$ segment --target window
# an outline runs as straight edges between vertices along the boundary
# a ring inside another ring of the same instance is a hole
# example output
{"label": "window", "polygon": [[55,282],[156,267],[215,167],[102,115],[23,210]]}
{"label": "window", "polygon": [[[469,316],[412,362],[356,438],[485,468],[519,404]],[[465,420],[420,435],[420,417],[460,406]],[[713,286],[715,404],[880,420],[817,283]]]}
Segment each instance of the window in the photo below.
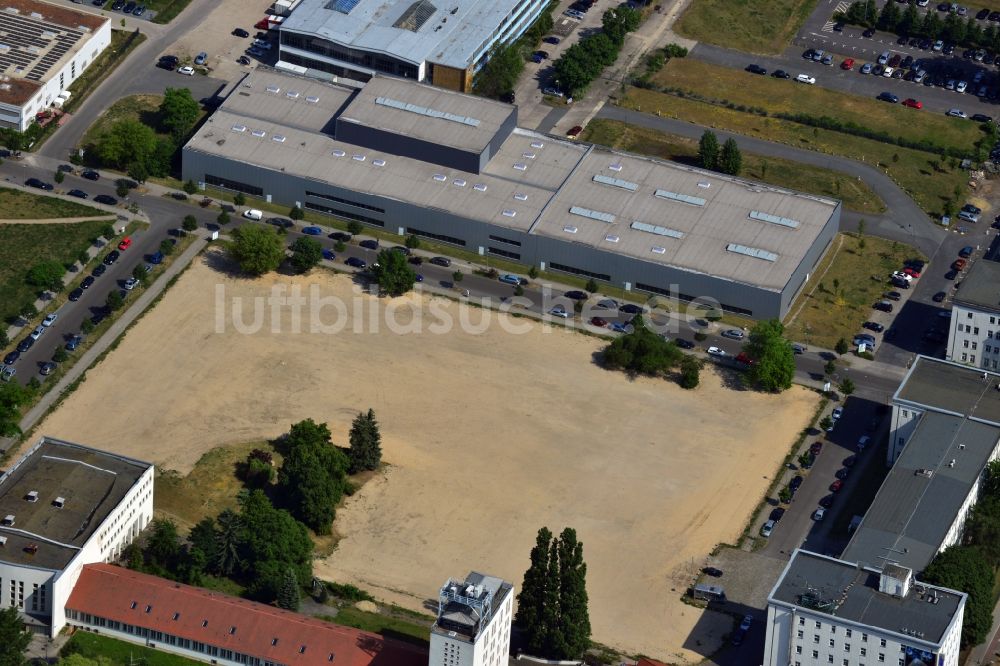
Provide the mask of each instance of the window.
{"label": "window", "polygon": [[351,206],[369,210],[384,214],[385,213],[385,209],[370,205],[330,195],[322,194],[310,191],[306,191],[306,195],[312,197],[319,198]]}
{"label": "window", "polygon": [[801,654],[802,652],[802,646],[796,646],[796,654]]}
{"label": "window", "polygon": [[488,250],[490,254],[495,255],[501,256],[516,260],[519,260],[521,255],[519,253],[513,252],[490,246]]}
{"label": "window", "polygon": [[830,655],[828,655],[828,663],[832,664],[833,662],[834,664],[834,658],[832,654]]}
{"label": "window", "polygon": [[846,636],[848,638],[852,637],[852,630],[848,628],[848,629],[845,630]]}
{"label": "window", "polygon": [[818,644],[820,638],[818,634],[814,634],[813,640],[815,644]]}
{"label": "window", "polygon": [[802,630],[798,630],[797,633],[797,638],[801,639],[804,637],[804,633]]}
{"label": "window", "polygon": [[818,651],[814,650],[813,649],[812,654],[813,659],[817,659],[819,655]]}
{"label": "window", "polygon": [[886,647],[886,639],[882,638],[884,639],[880,639],[880,647]]}
{"label": "window", "polygon": [[976,354],[975,356],[974,354],[970,356],[970,362],[974,364],[976,361]]}
{"label": "window", "polygon": [[241,192],[255,196],[263,196],[263,189],[255,186],[219,177],[205,173],[205,180],[206,184],[227,189]]}
{"label": "window", "polygon": [[519,241],[509,239],[495,235],[489,235],[489,239],[497,242],[514,246],[521,247],[522,243]]}
{"label": "window", "polygon": [[799,626],[804,626],[805,622],[805,618],[801,616],[798,618],[799,622],[798,621]]}
{"label": "window", "polygon": [[610,275],[591,272],[586,270],[552,262],[549,263],[549,268],[553,270],[567,273],[589,277],[607,282],[611,280]]}
{"label": "window", "polygon": [[971,319],[973,317],[973,313],[969,312],[967,312],[967,318]]}
{"label": "window", "polygon": [[879,653],[878,656],[878,660],[879,662],[883,662],[885,661],[885,657],[884,653]]}
{"label": "window", "polygon": [[354,220],[380,227],[384,227],[384,221],[359,214],[330,207],[312,202],[307,201],[303,204],[305,208],[319,212],[347,219]]}
{"label": "window", "polygon": [[466,241],[462,239],[442,234],[433,233],[428,231],[425,231],[411,227],[407,227],[407,233],[455,245],[462,247],[466,246]]}
{"label": "window", "polygon": [[829,646],[831,647],[835,647],[835,640],[832,638],[830,638],[829,641]]}
{"label": "window", "polygon": [[851,645],[849,643],[845,643],[844,646],[844,651],[848,651],[848,653],[851,649]]}
{"label": "window", "polygon": [[965,348],[969,348],[969,340],[964,340],[963,343],[963,347]]}
{"label": "window", "polygon": [[979,333],[979,327],[974,327],[973,332],[976,335],[980,334]]}
{"label": "window", "polygon": [[868,638],[868,636],[866,633],[862,633],[862,640],[863,642],[867,642]]}
{"label": "window", "polygon": [[972,342],[972,343],[972,349],[976,351],[978,343],[975,341]]}
{"label": "window", "polygon": [[962,360],[963,362],[968,360],[968,354],[966,353],[962,353]]}

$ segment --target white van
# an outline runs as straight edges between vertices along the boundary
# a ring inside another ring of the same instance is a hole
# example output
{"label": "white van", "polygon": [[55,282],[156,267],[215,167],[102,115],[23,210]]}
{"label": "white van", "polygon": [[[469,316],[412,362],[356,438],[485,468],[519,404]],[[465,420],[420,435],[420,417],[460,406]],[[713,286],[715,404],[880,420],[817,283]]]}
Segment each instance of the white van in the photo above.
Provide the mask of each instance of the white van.
{"label": "white van", "polygon": [[796,76],[796,80],[799,82],[805,83],[810,85],[815,84],[816,80],[815,78],[808,75],[809,74],[802,73]]}
{"label": "white van", "polygon": [[249,209],[243,213],[243,217],[251,220],[258,221],[262,219],[263,215],[262,211],[257,209]]}

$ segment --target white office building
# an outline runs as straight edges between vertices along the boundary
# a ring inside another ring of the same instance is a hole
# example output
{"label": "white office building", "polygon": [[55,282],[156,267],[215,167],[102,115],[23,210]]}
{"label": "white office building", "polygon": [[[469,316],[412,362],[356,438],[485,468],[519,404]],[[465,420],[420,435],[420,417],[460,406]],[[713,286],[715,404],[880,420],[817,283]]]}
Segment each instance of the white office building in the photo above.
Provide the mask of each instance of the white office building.
{"label": "white office building", "polygon": [[960,288],[954,292],[946,354],[946,359],[974,367],[992,370],[1000,370],[1000,262],[980,260],[973,264]]}
{"label": "white office building", "polygon": [[0,127],[25,131],[39,113],[53,106],[59,107],[70,97],[68,88],[111,42],[111,22],[109,18],[78,9],[36,0],[0,0]]}
{"label": "white office building", "polygon": [[510,647],[510,634],[513,617],[513,585],[499,578],[472,572],[462,581],[450,579],[440,589],[437,619],[431,631],[428,665],[433,666],[503,666],[507,664]]}
{"label": "white office building", "polygon": [[963,593],[917,582],[909,568],[883,562],[879,567],[864,566],[797,549],[769,596],[763,665],[772,666],[958,666],[963,615],[967,596]]}
{"label": "white office building", "polygon": [[55,637],[66,624],[65,605],[85,564],[114,561],[152,519],[154,468],[151,464],[51,438],[43,438],[0,478],[0,607],[16,607],[31,631]]}

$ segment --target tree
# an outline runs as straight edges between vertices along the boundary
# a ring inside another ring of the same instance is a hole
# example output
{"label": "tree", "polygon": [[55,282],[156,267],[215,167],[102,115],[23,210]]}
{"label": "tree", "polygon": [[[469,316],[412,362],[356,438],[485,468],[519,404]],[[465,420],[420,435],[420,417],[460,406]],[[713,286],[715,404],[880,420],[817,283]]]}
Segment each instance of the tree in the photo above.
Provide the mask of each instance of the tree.
{"label": "tree", "polygon": [[151,533],[147,542],[146,553],[152,562],[168,570],[172,570],[177,563],[180,552],[179,538],[176,526],[172,521],[164,519],[155,519],[152,524]]}
{"label": "tree", "polygon": [[475,77],[473,86],[476,93],[485,97],[498,98],[516,88],[518,78],[523,70],[524,66],[524,59],[521,54],[518,45],[514,43],[506,44],[499,42],[492,48],[487,62]]}
{"label": "tree", "polygon": [[734,138],[729,138],[723,145],[719,157],[718,166],[718,170],[726,174],[733,175],[738,175],[742,168],[742,155],[737,143]]}
{"label": "tree", "polygon": [[239,550],[240,545],[239,538],[242,531],[242,517],[230,509],[226,509],[220,513],[217,519],[218,529],[215,534],[215,551],[214,566],[216,571],[227,576],[232,575],[241,565]]}
{"label": "tree", "polygon": [[[974,506],[971,514],[964,527],[963,539],[965,543],[975,545],[980,549],[992,568],[996,569],[1000,562],[1000,496],[986,492],[986,487],[990,483],[986,481],[983,488],[983,492]],[[987,478],[990,472],[987,466]]]}
{"label": "tree", "polygon": [[843,396],[849,396],[855,392],[856,388],[854,382],[849,378],[845,378],[841,383],[839,387],[840,391],[845,395]]}
{"label": "tree", "polygon": [[246,198],[243,192],[238,192],[233,196],[233,201],[236,206],[244,206],[246,202]]}
{"label": "tree", "polygon": [[583,544],[578,541],[575,530],[567,527],[562,531],[559,540],[559,623],[554,635],[558,639],[554,642],[557,649],[557,653],[548,655],[548,659],[569,660],[580,659],[590,645],[591,626],[589,621],[588,600],[586,589],[586,564],[583,559]]}
{"label": "tree", "polygon": [[369,409],[367,413],[359,413],[353,421],[349,439],[350,445],[348,454],[350,461],[350,473],[354,474],[360,471],[377,469],[381,461],[381,441],[379,429],[373,410]]}
{"label": "tree", "polygon": [[191,195],[195,194],[198,190],[198,186],[194,182],[194,181],[189,179],[189,180],[185,182],[182,189],[188,194]]}
{"label": "tree", "polygon": [[119,198],[124,198],[129,194],[129,190],[128,186],[122,183],[118,183],[116,186],[116,193]]}
{"label": "tree", "polygon": [[522,586],[517,598],[518,606],[513,623],[524,631],[526,651],[533,655],[542,655],[551,629],[545,623],[544,606],[551,581],[548,570],[550,549],[553,535],[545,526],[537,532],[536,543],[530,554],[530,565],[524,574]]}
{"label": "tree", "polygon": [[55,348],[53,353],[52,360],[57,363],[63,363],[69,359],[69,353],[64,346],[60,345]]}
{"label": "tree", "polygon": [[375,282],[379,285],[380,291],[390,296],[399,296],[411,290],[416,280],[416,274],[408,263],[404,254],[386,249],[380,252],[376,264],[371,268]]}
{"label": "tree", "polygon": [[701,167],[710,170],[717,170],[719,159],[719,147],[718,140],[714,132],[705,129],[699,142],[698,155],[698,160]]}
{"label": "tree", "polygon": [[825,431],[829,430],[833,423],[833,419],[828,415],[822,418],[819,423],[820,428]]}
{"label": "tree", "polygon": [[25,322],[29,321],[38,315],[39,313],[37,309],[33,303],[26,303],[21,307],[19,311],[19,315]]}
{"label": "tree", "polygon": [[464,275],[462,272],[456,270],[452,274],[453,282],[458,283],[462,282]]}
{"label": "tree", "polygon": [[230,254],[239,265],[241,270],[251,275],[259,275],[276,270],[285,257],[285,251],[282,239],[275,234],[266,225],[246,225],[233,230],[233,240],[229,247]]}
{"label": "tree", "polygon": [[680,365],[681,372],[680,383],[681,387],[687,389],[694,389],[700,384],[700,373],[701,363],[695,356],[685,355],[682,359]]}
{"label": "tree", "polygon": [[348,232],[352,235],[356,235],[360,234],[363,230],[363,226],[358,221],[352,220],[347,223],[347,228]]}
{"label": "tree", "polygon": [[298,611],[301,599],[300,596],[300,588],[293,568],[288,567],[285,571],[276,601],[278,607],[293,611]]}
{"label": "tree", "polygon": [[137,120],[129,119],[116,121],[98,141],[97,150],[98,157],[106,165],[119,168],[125,168],[133,162],[147,163],[156,150],[157,138],[154,130]]}
{"label": "tree", "polygon": [[77,257],[77,261],[82,265],[80,266],[86,266],[90,259],[90,256],[87,250],[80,250]]}
{"label": "tree", "polygon": [[836,363],[831,359],[825,363],[824,368],[824,373],[827,375],[832,375],[836,370]]}
{"label": "tree", "polygon": [[22,666],[27,663],[25,652],[31,641],[31,634],[25,627],[16,607],[7,607],[0,610],[0,666]]}
{"label": "tree", "polygon": [[924,571],[921,578],[926,582],[964,592],[969,595],[966,606],[962,632],[962,648],[983,642],[992,625],[992,613],[993,603],[992,594],[993,572],[982,552],[977,547],[956,545],[939,552]]}
{"label": "tree", "polygon": [[81,326],[81,331],[86,334],[90,333],[94,330],[95,326],[91,319],[87,318],[82,321]]}
{"label": "tree", "polygon": [[405,246],[411,250],[419,248],[421,243],[420,238],[413,234],[411,234],[406,237],[405,242]]}
{"label": "tree", "polygon": [[289,512],[274,507],[262,491],[254,490],[241,496],[240,528],[237,539],[241,561],[240,574],[249,581],[248,592],[253,598],[269,603],[275,599],[286,569],[292,567],[301,586],[308,583],[312,576],[311,560],[313,545],[304,525],[294,519]]}
{"label": "tree", "polygon": [[996,459],[988,463],[986,467],[982,490],[984,494],[994,496],[1000,496],[1000,459]]}
{"label": "tree", "polygon": [[105,240],[110,240],[114,238],[117,234],[113,226],[109,223],[102,227],[102,235]]}
{"label": "tree", "polygon": [[106,303],[106,307],[112,311],[118,311],[124,304],[124,299],[117,289],[108,292]]}
{"label": "tree", "polygon": [[622,335],[615,339],[604,350],[604,362],[609,367],[623,370],[631,374],[657,375],[666,372],[680,361],[682,354],[673,342],[668,342],[661,336],[647,328],[640,314],[632,321],[633,331]]}
{"label": "tree", "polygon": [[584,287],[586,291],[591,294],[596,293],[599,289],[597,282],[594,278],[590,278]]}
{"label": "tree", "polygon": [[747,371],[746,378],[764,391],[777,392],[790,388],[795,370],[794,354],[791,345],[783,336],[784,327],[779,320],[773,319],[757,323],[749,333],[748,341],[743,350],[754,362]]}
{"label": "tree", "polygon": [[172,255],[175,249],[175,244],[169,239],[164,239],[159,246],[159,250],[166,256]]}
{"label": "tree", "polygon": [[304,236],[300,236],[291,246],[292,254],[290,261],[291,265],[298,271],[303,273],[319,264],[323,257],[322,254],[323,249],[321,244],[314,239]]}
{"label": "tree", "polygon": [[227,210],[222,210],[217,216],[216,220],[218,224],[223,226],[227,224],[232,220]]}
{"label": "tree", "polygon": [[839,355],[843,355],[849,351],[849,344],[845,338],[840,338],[835,345],[834,351]]}
{"label": "tree", "polygon": [[201,111],[198,102],[194,100],[189,89],[185,88],[169,88],[165,90],[163,100],[159,107],[159,123],[164,129],[168,130],[177,141],[181,141],[194,126],[198,119]]}
{"label": "tree", "polygon": [[211,517],[206,517],[193,526],[188,535],[188,557],[196,557],[200,564],[199,570],[203,571],[218,560],[218,535],[216,529],[216,521]]}
{"label": "tree", "polygon": [[[159,159],[157,155],[157,148],[159,145],[159,139],[157,145],[147,161],[132,161],[127,168],[127,173],[131,178],[140,183],[145,183],[154,168],[158,173],[164,170],[159,164]],[[124,193],[119,196],[127,196],[128,193],[127,188]]]}
{"label": "tree", "polygon": [[324,426],[320,431],[310,419],[306,422],[313,435],[307,438],[301,434],[293,438],[294,443],[288,451],[278,475],[278,484],[283,503],[295,517],[320,534],[328,534],[334,517],[336,504],[340,501],[346,486],[346,473],[349,463],[347,457],[331,443],[328,429]]}
{"label": "tree", "polygon": [[301,207],[297,206],[293,206],[290,210],[289,215],[290,219],[298,221],[304,219],[304,212]]}
{"label": "tree", "polygon": [[21,431],[18,424],[21,418],[20,409],[31,401],[31,395],[28,391],[16,382],[0,383],[0,437],[11,437],[19,435]]}
{"label": "tree", "polygon": [[65,179],[65,175],[63,171],[59,169],[57,169],[54,175],[54,179],[57,184],[61,184]]}
{"label": "tree", "polygon": [[197,229],[197,219],[192,215],[186,215],[183,219],[182,224],[182,228],[186,231],[193,231]]}
{"label": "tree", "polygon": [[539,273],[537,266],[533,265],[529,268],[528,275],[531,279],[535,279],[538,277]]}
{"label": "tree", "polygon": [[34,265],[28,272],[25,278],[25,282],[30,285],[44,289],[55,291],[59,291],[63,286],[63,277],[65,273],[65,268],[60,262],[53,260],[48,260]]}

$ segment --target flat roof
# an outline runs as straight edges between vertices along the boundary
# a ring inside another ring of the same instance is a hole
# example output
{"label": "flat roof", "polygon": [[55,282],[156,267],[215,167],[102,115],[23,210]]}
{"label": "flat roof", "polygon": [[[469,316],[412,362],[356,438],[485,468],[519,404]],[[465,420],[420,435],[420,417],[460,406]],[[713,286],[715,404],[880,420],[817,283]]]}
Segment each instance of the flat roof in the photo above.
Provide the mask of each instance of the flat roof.
{"label": "flat roof", "polygon": [[261,67],[252,71],[233,87],[231,94],[225,98],[225,106],[231,113],[254,118],[280,118],[287,126],[307,131],[333,133],[333,119],[346,105],[356,90],[348,87],[327,84],[307,77],[293,77],[283,76],[276,70]]}
{"label": "flat roof", "polygon": [[878,567],[887,562],[897,563],[918,572],[926,568],[939,550],[962,507],[1000,440],[1000,427],[938,412],[927,411],[922,416],[846,548],[841,555],[843,559]]}
{"label": "flat roof", "polygon": [[[914,582],[906,596],[898,597],[879,591],[880,571],[874,568],[857,566],[852,563],[797,549],[793,555],[770,595],[769,602],[778,602],[802,608],[817,613],[899,634],[903,643],[912,640],[917,648],[922,643],[939,645],[955,615],[965,604],[965,594],[944,588]],[[936,593],[937,603],[928,602],[931,592]]]}
{"label": "flat roof", "polygon": [[495,616],[508,595],[512,593],[513,585],[501,578],[473,571],[462,581],[449,579],[441,589],[439,596],[439,613],[432,632],[453,637],[460,631],[465,639],[474,642],[478,633],[485,629],[480,624],[488,602],[491,617]]}
{"label": "flat roof", "polygon": [[419,65],[428,60],[463,70],[472,64],[474,56],[488,41],[502,23],[520,4],[519,0],[392,0],[303,0],[281,26],[281,30],[312,35],[356,49],[389,55],[400,60]]}
{"label": "flat roof", "polygon": [[1000,426],[1000,374],[979,369],[949,361],[918,355],[893,397],[894,403],[908,403],[916,408],[966,416]]}
{"label": "flat roof", "polygon": [[77,9],[35,0],[0,0],[0,44],[8,48],[0,48],[0,102],[19,106],[28,101],[50,77],[78,52],[93,34],[110,19]]}
{"label": "flat roof", "polygon": [[503,122],[514,112],[515,107],[493,100],[464,94],[431,85],[387,77],[373,77],[358,93],[340,117],[340,121],[354,123],[442,145],[481,153],[493,138]]}
{"label": "flat roof", "polygon": [[[7,540],[0,549],[0,561],[46,569],[59,570],[65,567],[152,465],[80,445],[45,437],[0,477],[0,519],[13,515],[13,525],[0,524],[0,535]],[[55,505],[57,497],[63,500],[62,508]],[[37,501],[29,501],[32,492],[36,493]]]}
{"label": "flat roof", "polygon": [[960,289],[954,292],[953,300],[954,304],[966,304],[978,308],[996,312],[1000,312],[1000,262],[983,259],[974,262],[962,284]]}
{"label": "flat roof", "polygon": [[[297,128],[284,120],[292,108],[278,93],[258,104],[239,86],[189,141],[185,148],[359,192],[449,212],[461,217],[593,247],[655,263],[778,291],[786,284],[839,205],[836,201],[750,182],[673,163],[616,152],[523,129],[515,129],[479,175],[410,158],[384,154],[324,135],[319,112]],[[355,114],[355,122],[367,122],[357,103],[387,90],[403,101],[422,98],[429,88],[411,81],[375,78],[347,106],[345,114]],[[253,75],[254,88],[259,96],[259,82],[286,90],[304,88],[303,77],[272,71]],[[454,102],[468,103],[471,114],[485,108],[476,97],[430,88]],[[311,89],[321,98],[348,95],[341,86],[313,81]],[[397,132],[407,131],[394,108],[387,120]]]}

